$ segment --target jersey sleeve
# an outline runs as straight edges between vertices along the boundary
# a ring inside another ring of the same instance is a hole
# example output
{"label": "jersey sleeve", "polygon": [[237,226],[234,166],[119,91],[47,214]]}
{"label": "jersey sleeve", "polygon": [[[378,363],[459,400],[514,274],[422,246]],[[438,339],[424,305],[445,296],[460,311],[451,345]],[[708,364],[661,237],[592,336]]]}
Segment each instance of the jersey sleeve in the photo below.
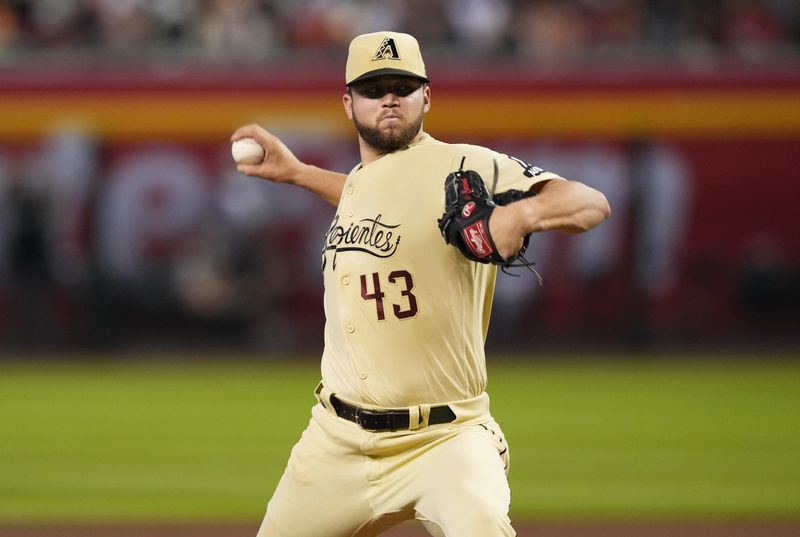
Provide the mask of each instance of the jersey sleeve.
{"label": "jersey sleeve", "polygon": [[492,194],[497,194],[508,190],[515,189],[526,191],[539,182],[551,180],[564,180],[561,176],[526,162],[518,158],[497,152],[479,146],[465,145],[459,148],[463,150],[456,153],[453,171],[458,170],[463,158],[463,169],[471,169],[477,171],[481,176]]}

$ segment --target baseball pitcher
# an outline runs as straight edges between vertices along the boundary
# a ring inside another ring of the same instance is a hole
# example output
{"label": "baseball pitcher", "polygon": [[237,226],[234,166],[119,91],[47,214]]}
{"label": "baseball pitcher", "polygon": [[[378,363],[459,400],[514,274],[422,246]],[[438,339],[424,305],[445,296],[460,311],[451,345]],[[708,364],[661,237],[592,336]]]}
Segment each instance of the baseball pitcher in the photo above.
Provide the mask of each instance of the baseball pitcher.
{"label": "baseball pitcher", "polygon": [[357,130],[361,161],[347,176],[301,163],[277,138],[255,124],[238,129],[230,139],[254,138],[266,151],[262,162],[237,166],[244,174],[301,186],[338,207],[324,240],[322,259],[326,321],[320,381],[308,426],[291,452],[287,467],[268,505],[258,537],[334,537],[375,535],[409,518],[419,519],[433,536],[484,537],[516,535],[509,520],[509,449],[502,431],[490,412],[484,349],[497,267],[528,264],[524,253],[530,234],[547,231],[581,232],[600,224],[611,212],[602,193],[482,146],[442,143],[423,131],[423,118],[431,107],[431,88],[416,38],[393,31],[357,36],[350,45],[345,76],[344,111]]}

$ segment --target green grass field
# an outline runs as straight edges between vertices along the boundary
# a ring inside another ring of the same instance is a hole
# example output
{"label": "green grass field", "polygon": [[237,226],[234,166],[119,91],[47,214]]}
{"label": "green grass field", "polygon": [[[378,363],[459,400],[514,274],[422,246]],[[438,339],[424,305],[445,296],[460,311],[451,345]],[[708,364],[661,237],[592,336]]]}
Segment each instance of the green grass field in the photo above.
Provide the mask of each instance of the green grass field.
{"label": "green grass field", "polygon": [[[677,360],[579,361],[562,358],[533,362],[495,359],[490,365],[492,407],[511,444],[512,515],[518,518],[557,519],[798,519],[800,510],[800,359],[706,360],[683,356]],[[259,521],[295,440],[307,422],[319,371],[316,361],[254,363],[221,356],[218,361],[116,359],[108,362],[0,362],[0,521],[32,522],[53,521],[93,522],[124,521]]]}

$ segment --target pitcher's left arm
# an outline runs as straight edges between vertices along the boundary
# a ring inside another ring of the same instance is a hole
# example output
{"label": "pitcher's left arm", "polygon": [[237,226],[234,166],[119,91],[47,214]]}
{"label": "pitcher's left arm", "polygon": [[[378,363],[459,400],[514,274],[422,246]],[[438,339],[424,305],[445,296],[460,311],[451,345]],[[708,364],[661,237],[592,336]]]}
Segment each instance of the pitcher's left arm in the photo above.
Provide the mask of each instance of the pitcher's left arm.
{"label": "pitcher's left arm", "polygon": [[529,234],[546,231],[558,231],[571,234],[585,232],[597,226],[609,217],[611,210],[604,194],[578,181],[566,180],[550,180],[533,186],[539,191],[536,196],[525,198],[504,206],[499,206],[494,210],[489,223],[490,233],[500,254],[506,259],[522,247],[524,237]]}

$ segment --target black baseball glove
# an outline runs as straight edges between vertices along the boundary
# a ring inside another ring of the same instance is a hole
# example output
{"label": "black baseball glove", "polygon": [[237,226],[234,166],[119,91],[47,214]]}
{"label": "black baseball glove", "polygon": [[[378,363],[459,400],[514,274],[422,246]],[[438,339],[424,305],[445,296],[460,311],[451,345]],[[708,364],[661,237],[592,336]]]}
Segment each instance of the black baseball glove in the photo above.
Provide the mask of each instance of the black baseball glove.
{"label": "black baseball glove", "polygon": [[[530,235],[525,236],[520,250],[508,258],[503,258],[497,250],[489,229],[489,220],[494,209],[500,205],[506,205],[523,198],[535,195],[535,193],[511,189],[496,196],[490,194],[482,177],[475,171],[461,169],[448,175],[445,181],[445,212],[439,220],[438,224],[446,243],[455,246],[466,258],[476,262],[496,264],[505,268],[513,266],[530,266],[523,256],[529,242]],[[524,263],[514,263],[518,259],[522,259]]]}

